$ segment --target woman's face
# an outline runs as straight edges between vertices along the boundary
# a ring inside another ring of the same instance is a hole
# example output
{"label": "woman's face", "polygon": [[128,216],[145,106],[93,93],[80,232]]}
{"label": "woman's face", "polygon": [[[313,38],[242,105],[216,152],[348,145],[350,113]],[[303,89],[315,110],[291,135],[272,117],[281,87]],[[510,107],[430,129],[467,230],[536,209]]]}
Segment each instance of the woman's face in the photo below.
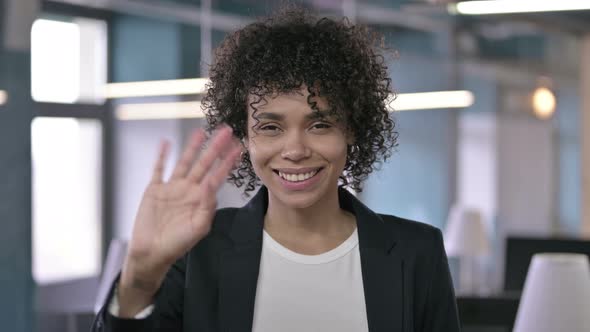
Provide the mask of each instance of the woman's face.
{"label": "woman's face", "polygon": [[[344,126],[331,117],[318,118],[307,102],[308,93],[305,87],[298,91],[266,97],[266,103],[264,100],[256,105],[257,110],[253,118],[254,109],[248,108],[248,134],[246,144],[254,170],[272,195],[286,206],[294,208],[305,208],[313,205],[328,195],[337,194],[338,177],[342,174],[347,155],[347,146],[350,142],[345,133]],[[320,111],[326,111],[328,104],[324,98],[314,98]]]}

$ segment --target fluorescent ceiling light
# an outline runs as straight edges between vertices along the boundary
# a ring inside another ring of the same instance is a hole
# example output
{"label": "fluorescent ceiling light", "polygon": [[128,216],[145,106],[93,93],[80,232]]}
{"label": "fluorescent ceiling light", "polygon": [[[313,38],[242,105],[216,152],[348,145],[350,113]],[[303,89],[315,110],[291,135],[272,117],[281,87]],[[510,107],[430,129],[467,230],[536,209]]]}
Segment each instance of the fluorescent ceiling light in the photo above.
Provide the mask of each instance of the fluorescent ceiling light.
{"label": "fluorescent ceiling light", "polygon": [[398,94],[396,99],[389,105],[390,111],[401,111],[418,110],[435,109],[458,108],[470,107],[474,101],[474,96],[472,92],[464,90],[458,90],[456,91],[444,91],[430,92],[412,93]]}
{"label": "fluorescent ceiling light", "polygon": [[[118,120],[143,120],[166,119],[197,118],[204,118],[204,114],[201,109],[201,102],[197,101],[189,101],[187,102],[140,103],[128,104],[121,104],[116,106],[115,115]],[[468,107],[472,105],[474,101],[474,95],[469,91],[441,91],[437,92],[430,92],[398,94],[395,100],[389,104],[388,111],[403,111],[433,109],[460,108]]]}
{"label": "fluorescent ceiling light", "polygon": [[448,10],[451,14],[474,15],[506,14],[515,13],[542,12],[559,11],[590,10],[590,1],[578,0],[493,0],[495,1],[488,0],[486,1],[465,1],[448,5]]}
{"label": "fluorescent ceiling light", "polygon": [[6,91],[2,90],[0,90],[0,105],[1,105],[5,104],[8,98],[8,95]]}
{"label": "fluorescent ceiling light", "polygon": [[144,120],[167,119],[194,118],[203,118],[204,115],[201,109],[201,102],[197,101],[190,101],[188,102],[147,103],[123,104],[117,106],[115,112],[116,118],[120,120]]}
{"label": "fluorescent ceiling light", "polygon": [[[206,86],[209,81],[209,78],[195,78],[193,79],[167,80],[118,83],[111,83],[107,84],[106,98],[113,98],[146,97],[155,96],[183,95],[204,94],[206,91]],[[439,92],[411,93],[412,94],[399,94],[391,106],[392,110],[399,111],[425,109],[450,108],[460,108],[470,106],[473,102],[474,98],[472,93],[468,91],[441,91]],[[152,107],[146,105],[167,105],[160,111],[166,114],[169,112],[165,109],[171,109],[174,113],[178,109],[186,109],[187,106],[178,106],[183,103],[171,103],[151,104],[127,104],[135,110],[140,109],[145,106],[147,109]],[[149,111],[160,114],[157,110]]]}
{"label": "fluorescent ceiling light", "polygon": [[193,79],[164,80],[156,81],[131,82],[117,83],[110,83],[106,85],[105,98],[118,98],[141,97],[157,96],[178,95],[203,94],[206,90],[206,84],[210,81],[206,78],[197,78]]}

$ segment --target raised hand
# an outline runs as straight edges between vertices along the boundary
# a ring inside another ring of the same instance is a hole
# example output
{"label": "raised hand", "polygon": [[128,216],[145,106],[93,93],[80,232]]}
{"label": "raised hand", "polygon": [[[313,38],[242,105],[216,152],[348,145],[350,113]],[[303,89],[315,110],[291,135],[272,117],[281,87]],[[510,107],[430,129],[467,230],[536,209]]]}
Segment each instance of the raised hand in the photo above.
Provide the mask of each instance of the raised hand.
{"label": "raised hand", "polygon": [[163,143],[150,182],[145,191],[137,214],[126,260],[123,269],[119,291],[120,313],[122,317],[130,317],[150,303],[153,295],[160,286],[166,273],[173,263],[209,233],[217,204],[216,193],[234,166],[241,152],[241,145],[232,135],[231,129],[225,126],[216,131],[205,150],[201,150],[207,138],[202,128],[194,132],[189,141],[169,180],[163,182],[163,169],[169,149],[169,143]]}

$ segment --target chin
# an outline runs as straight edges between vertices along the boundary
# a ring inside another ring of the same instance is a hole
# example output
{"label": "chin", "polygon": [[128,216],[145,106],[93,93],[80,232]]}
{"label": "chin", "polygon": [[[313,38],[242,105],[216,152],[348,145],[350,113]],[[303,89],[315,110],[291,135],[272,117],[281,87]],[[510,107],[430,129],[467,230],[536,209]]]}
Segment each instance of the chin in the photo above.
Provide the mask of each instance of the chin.
{"label": "chin", "polygon": [[269,189],[272,195],[282,203],[285,207],[293,209],[305,209],[315,205],[320,201],[324,194],[317,192],[307,192],[289,193],[273,191],[272,189]]}

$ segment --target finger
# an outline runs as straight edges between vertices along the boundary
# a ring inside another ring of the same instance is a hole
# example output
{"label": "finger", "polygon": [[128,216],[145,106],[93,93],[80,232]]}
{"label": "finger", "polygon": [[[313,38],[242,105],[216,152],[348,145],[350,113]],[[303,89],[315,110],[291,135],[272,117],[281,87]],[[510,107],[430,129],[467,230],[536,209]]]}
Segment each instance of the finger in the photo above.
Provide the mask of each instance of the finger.
{"label": "finger", "polygon": [[209,172],[202,180],[187,196],[189,200],[194,200],[199,201],[199,209],[205,211],[214,210],[217,203],[217,193],[220,187],[227,177],[230,172],[235,166],[236,160],[238,160],[242,150],[241,146],[238,145],[231,148],[224,158],[219,162],[215,171]]}
{"label": "finger", "polygon": [[211,182],[208,179],[201,182],[198,188],[198,194],[200,205],[199,203],[199,208],[203,211],[214,211],[216,207],[217,201],[217,190],[213,186]]}
{"label": "finger", "polygon": [[174,170],[171,178],[176,179],[184,177],[187,173],[193,161],[198,150],[202,146],[206,139],[205,133],[203,129],[199,128],[192,134],[183,153]]}
{"label": "finger", "polygon": [[160,144],[159,152],[154,168],[151,181],[153,183],[161,183],[162,181],[165,163],[170,148],[170,144],[167,140],[163,140]]}
{"label": "finger", "polygon": [[211,140],[211,142],[207,149],[203,151],[201,155],[193,166],[188,175],[188,179],[193,182],[198,183],[202,180],[203,176],[208,172],[216,160],[227,151],[230,146],[237,144],[232,138],[232,130],[228,127],[224,127],[217,132]]}
{"label": "finger", "polygon": [[209,172],[206,176],[206,180],[214,191],[216,192],[226,180],[228,175],[235,166],[237,160],[238,160],[242,150],[241,146],[238,145],[231,148],[213,171]]}

